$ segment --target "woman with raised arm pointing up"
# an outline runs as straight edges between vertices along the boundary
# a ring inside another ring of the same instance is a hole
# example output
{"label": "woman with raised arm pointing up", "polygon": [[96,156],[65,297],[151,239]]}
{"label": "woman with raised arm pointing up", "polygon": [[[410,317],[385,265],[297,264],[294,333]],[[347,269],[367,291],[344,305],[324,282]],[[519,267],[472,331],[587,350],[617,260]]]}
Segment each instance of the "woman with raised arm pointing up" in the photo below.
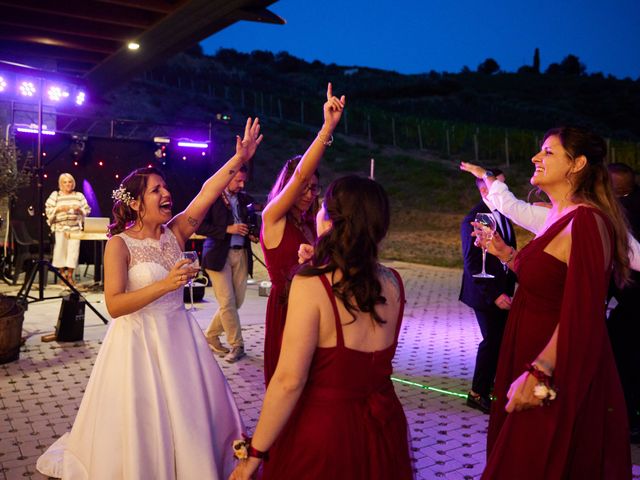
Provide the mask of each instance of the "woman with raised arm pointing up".
{"label": "woman with raised arm pointing up", "polygon": [[321,190],[317,168],[326,148],[331,145],[333,138],[332,134],[340,119],[345,106],[345,97],[338,98],[333,95],[331,82],[327,88],[327,99],[323,106],[324,124],[303,156],[293,157],[285,163],[269,195],[267,204],[262,215],[262,228],[260,240],[272,285],[267,306],[264,363],[265,381],[267,385],[277,365],[287,309],[288,287],[291,279],[292,269],[298,265],[298,251],[300,244],[312,244],[316,237],[314,221],[318,206],[318,196]]}

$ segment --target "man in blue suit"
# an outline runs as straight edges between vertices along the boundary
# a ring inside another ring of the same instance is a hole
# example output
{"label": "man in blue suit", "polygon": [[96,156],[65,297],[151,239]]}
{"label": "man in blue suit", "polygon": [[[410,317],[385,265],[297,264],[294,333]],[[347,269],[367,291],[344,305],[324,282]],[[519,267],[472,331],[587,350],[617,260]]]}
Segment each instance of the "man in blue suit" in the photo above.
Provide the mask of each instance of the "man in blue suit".
{"label": "man in blue suit", "polygon": [[[488,190],[483,179],[475,179],[482,199],[469,213],[461,223],[461,237],[464,268],[459,300],[473,309],[483,338],[478,347],[471,391],[469,391],[466,404],[487,414],[490,409],[490,398],[496,371],[500,346],[516,282],[515,274],[501,263],[497,257],[487,253],[485,270],[496,278],[474,278],[473,276],[482,270],[482,250],[474,244],[475,237],[472,237],[473,228],[471,224],[475,219],[477,213],[492,213],[496,219],[497,231],[507,244],[516,247],[515,233],[511,222],[496,210],[485,200]],[[486,176],[494,176],[504,181],[504,174],[495,168],[492,172],[488,170]]]}

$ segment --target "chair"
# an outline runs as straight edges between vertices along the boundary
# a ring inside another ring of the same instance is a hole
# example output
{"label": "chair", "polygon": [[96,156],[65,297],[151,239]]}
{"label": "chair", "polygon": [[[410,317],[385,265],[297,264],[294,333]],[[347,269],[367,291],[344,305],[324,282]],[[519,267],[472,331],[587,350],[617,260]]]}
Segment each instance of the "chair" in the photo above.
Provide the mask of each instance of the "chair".
{"label": "chair", "polygon": [[[16,285],[19,275],[24,271],[24,263],[28,260],[35,261],[39,260],[39,242],[31,237],[31,236],[23,220],[11,220],[10,223],[13,247],[14,251],[14,259],[13,266],[14,270],[13,279],[13,284]],[[46,240],[43,245],[44,252],[50,252],[50,243]],[[44,257],[50,261],[52,255],[48,254]]]}

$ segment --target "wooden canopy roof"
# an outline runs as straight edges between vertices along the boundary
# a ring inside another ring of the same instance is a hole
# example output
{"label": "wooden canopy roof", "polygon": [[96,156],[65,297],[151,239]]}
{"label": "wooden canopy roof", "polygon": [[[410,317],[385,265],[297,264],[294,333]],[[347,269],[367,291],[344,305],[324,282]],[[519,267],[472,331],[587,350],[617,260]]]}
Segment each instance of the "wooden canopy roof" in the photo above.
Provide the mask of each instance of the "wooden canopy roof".
{"label": "wooden canopy roof", "polygon": [[[186,49],[237,21],[246,20],[284,25],[284,20],[267,9],[278,0],[22,0],[0,0],[0,60],[28,64],[36,63],[65,74],[83,78],[90,89],[98,93],[106,91],[128,80],[133,76],[162,62],[170,56]],[[129,41],[140,45],[139,50],[129,50]]]}

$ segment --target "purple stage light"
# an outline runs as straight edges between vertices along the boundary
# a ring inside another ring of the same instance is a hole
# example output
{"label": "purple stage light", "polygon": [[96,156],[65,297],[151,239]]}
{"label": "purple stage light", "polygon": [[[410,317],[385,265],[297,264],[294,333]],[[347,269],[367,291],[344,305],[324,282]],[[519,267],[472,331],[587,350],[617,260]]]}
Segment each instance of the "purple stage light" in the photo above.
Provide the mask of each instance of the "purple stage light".
{"label": "purple stage light", "polygon": [[5,91],[7,84],[6,79],[5,81],[4,77],[0,76],[0,92],[1,92]]}
{"label": "purple stage light", "polygon": [[81,106],[84,104],[86,97],[86,95],[84,91],[79,91],[76,96],[75,101],[76,105]]}
{"label": "purple stage light", "polygon": [[48,90],[47,94],[50,101],[58,102],[65,98],[69,97],[69,92],[58,86],[51,86]]}
{"label": "purple stage light", "polygon": [[32,97],[35,94],[36,90],[35,86],[32,82],[26,81],[21,82],[19,89],[22,96]]}
{"label": "purple stage light", "polygon": [[[18,127],[17,126],[16,131],[23,133],[30,133],[37,134],[38,130],[37,126],[35,127]],[[43,126],[42,130],[42,134],[44,135],[48,135],[52,136],[56,133],[53,131],[46,130],[46,126]]]}
{"label": "purple stage light", "polygon": [[194,148],[206,149],[209,145],[205,142],[183,141],[179,141],[178,144],[179,147]]}

